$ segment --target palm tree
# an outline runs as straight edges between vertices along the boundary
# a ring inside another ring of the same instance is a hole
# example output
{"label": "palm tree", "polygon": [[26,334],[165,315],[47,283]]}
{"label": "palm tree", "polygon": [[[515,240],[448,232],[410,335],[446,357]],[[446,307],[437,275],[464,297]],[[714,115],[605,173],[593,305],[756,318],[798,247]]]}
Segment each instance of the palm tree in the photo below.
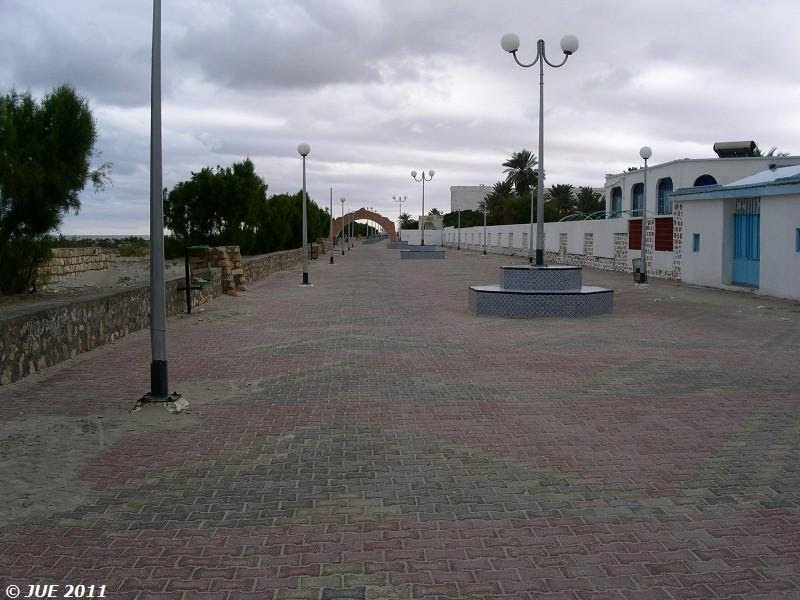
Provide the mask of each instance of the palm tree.
{"label": "palm tree", "polygon": [[418,222],[412,218],[410,214],[403,212],[399,217],[398,222],[401,229],[418,229]]}
{"label": "palm tree", "polygon": [[531,151],[524,149],[519,152],[513,152],[511,158],[502,163],[505,168],[503,173],[507,173],[506,181],[514,186],[518,195],[523,196],[529,189],[530,185],[536,186],[538,179],[537,173],[533,170],[538,161]]}
{"label": "palm tree", "polygon": [[573,192],[573,186],[569,184],[559,184],[551,186],[547,193],[548,199],[552,207],[557,212],[558,218],[562,218],[576,211],[576,204]]}
{"label": "palm tree", "polygon": [[578,189],[576,197],[577,205],[577,210],[587,215],[604,209],[604,204],[601,193],[596,191],[591,186],[583,186]]}
{"label": "palm tree", "polygon": [[512,184],[507,181],[498,181],[494,185],[492,190],[479,205],[480,210],[487,210],[487,221],[491,224],[506,224],[508,219],[506,219],[510,203],[514,196],[514,190]]}

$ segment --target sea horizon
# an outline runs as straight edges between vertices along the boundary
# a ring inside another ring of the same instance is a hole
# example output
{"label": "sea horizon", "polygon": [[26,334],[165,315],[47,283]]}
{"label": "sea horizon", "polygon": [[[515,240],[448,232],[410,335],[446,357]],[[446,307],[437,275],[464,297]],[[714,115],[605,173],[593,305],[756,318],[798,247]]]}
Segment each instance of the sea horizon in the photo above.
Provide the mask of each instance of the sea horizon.
{"label": "sea horizon", "polygon": [[140,234],[136,233],[124,234],[69,234],[59,233],[58,235],[63,238],[76,241],[86,239],[91,240],[114,239],[123,239],[133,237],[149,240],[150,236],[149,234]]}

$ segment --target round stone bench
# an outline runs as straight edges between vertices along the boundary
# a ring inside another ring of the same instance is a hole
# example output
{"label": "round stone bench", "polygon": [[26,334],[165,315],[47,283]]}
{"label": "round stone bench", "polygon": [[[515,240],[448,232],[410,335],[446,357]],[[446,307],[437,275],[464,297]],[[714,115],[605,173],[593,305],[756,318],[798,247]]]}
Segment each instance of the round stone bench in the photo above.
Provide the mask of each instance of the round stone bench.
{"label": "round stone bench", "polygon": [[438,250],[434,248],[433,250],[424,251],[402,250],[400,253],[402,259],[445,259],[445,250]]}
{"label": "round stone bench", "polygon": [[544,266],[521,265],[501,266],[500,287],[504,289],[535,290],[579,290],[582,286],[582,271],[580,267],[564,265]]}
{"label": "round stone bench", "polygon": [[469,309],[475,314],[481,316],[494,316],[508,318],[582,318],[611,313],[613,309],[613,290],[591,286],[585,286],[575,290],[531,290],[505,289],[497,285],[469,286]]}
{"label": "round stone bench", "polygon": [[417,252],[429,252],[440,251],[439,246],[433,245],[410,245],[406,247],[407,250]]}

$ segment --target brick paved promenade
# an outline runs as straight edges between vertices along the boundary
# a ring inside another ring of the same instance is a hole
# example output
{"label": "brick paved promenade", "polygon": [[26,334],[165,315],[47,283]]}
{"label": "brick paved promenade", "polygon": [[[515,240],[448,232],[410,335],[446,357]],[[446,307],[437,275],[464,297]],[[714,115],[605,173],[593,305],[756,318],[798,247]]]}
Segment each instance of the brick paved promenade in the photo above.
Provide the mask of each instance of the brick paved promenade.
{"label": "brick paved promenade", "polygon": [[800,309],[790,303],[657,281],[645,290],[634,289],[631,275],[585,272],[584,283],[615,288],[615,314],[584,321],[514,321],[472,317],[467,311],[467,285],[495,283],[505,258],[449,255],[445,261],[404,261],[381,245],[359,247],[329,266],[327,256],[311,265],[312,289],[299,288],[300,270],[269,276],[239,298],[220,298],[193,315],[168,321],[171,385],[193,403],[190,414],[170,415],[160,407],[126,413],[149,385],[149,337],[145,331],[0,390],[0,597],[7,585],[35,583],[105,585],[109,599],[208,599],[663,598],[800,598]]}

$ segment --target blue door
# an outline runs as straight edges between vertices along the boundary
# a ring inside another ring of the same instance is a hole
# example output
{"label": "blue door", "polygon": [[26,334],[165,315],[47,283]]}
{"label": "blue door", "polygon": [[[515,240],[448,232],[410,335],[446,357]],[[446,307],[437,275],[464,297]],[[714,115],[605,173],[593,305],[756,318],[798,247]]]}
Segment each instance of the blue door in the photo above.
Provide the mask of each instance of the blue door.
{"label": "blue door", "polygon": [[733,249],[733,268],[732,279],[734,284],[755,287],[759,287],[760,241],[760,198],[737,199],[736,209],[734,214]]}

